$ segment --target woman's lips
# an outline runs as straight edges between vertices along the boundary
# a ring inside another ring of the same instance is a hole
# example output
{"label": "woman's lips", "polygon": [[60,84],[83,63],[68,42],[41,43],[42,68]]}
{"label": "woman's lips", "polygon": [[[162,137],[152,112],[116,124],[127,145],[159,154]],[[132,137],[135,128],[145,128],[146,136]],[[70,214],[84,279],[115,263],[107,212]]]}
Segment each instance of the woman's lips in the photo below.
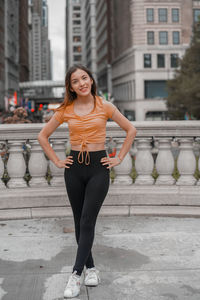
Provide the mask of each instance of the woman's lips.
{"label": "woman's lips", "polygon": [[79,90],[83,92],[87,90],[87,87],[83,88]]}

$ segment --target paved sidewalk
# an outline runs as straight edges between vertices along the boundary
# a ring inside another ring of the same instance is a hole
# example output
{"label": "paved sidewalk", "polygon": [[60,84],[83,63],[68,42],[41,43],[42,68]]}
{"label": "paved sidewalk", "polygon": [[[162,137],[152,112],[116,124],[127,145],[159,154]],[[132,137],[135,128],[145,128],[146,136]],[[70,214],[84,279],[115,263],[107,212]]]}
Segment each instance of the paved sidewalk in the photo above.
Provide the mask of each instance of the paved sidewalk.
{"label": "paved sidewalk", "polygon": [[[96,225],[96,233],[93,248],[93,254],[96,266],[100,270],[101,282],[99,286],[86,288],[83,284],[79,297],[72,299],[87,300],[196,300],[200,300],[200,219],[191,218],[153,217],[136,216],[130,217],[103,217],[99,216]],[[74,262],[77,247],[75,241],[73,221],[71,217],[66,218],[53,218],[1,221],[0,226],[0,300],[63,300],[63,292]]]}

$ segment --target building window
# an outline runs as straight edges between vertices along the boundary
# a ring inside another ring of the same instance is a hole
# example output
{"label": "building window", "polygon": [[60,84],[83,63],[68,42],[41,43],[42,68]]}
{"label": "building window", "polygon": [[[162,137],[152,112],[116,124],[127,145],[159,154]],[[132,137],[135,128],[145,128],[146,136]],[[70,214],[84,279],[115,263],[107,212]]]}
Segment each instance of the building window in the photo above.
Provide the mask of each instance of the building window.
{"label": "building window", "polygon": [[172,22],[179,22],[179,9],[172,9]]}
{"label": "building window", "polygon": [[73,18],[80,18],[81,17],[80,13],[73,13]]}
{"label": "building window", "polygon": [[176,44],[180,44],[180,36],[179,31],[173,31],[173,44],[178,45]]}
{"label": "building window", "polygon": [[73,59],[74,57],[74,61],[80,62],[81,60],[81,55],[74,55]]}
{"label": "building window", "polygon": [[131,110],[124,110],[124,114],[126,118],[130,121],[135,121],[135,111]]}
{"label": "building window", "polygon": [[160,31],[159,34],[159,43],[160,45],[164,45],[168,44],[168,32],[166,31]]}
{"label": "building window", "polygon": [[81,40],[81,36],[73,36],[73,42],[80,42]]}
{"label": "building window", "polygon": [[165,68],[165,55],[163,54],[157,54],[157,67],[160,68]]}
{"label": "building window", "polygon": [[144,54],[144,68],[151,68],[151,54]]}
{"label": "building window", "polygon": [[81,32],[81,28],[79,27],[74,27],[73,29],[73,33],[80,33]]}
{"label": "building window", "polygon": [[81,20],[73,20],[73,24],[76,25],[80,25],[81,24]]}
{"label": "building window", "polygon": [[167,9],[165,8],[160,8],[159,10],[158,8],[159,22],[167,22]]}
{"label": "building window", "polygon": [[147,42],[149,45],[153,45],[154,43],[154,32],[152,31],[148,31],[147,34]]}
{"label": "building window", "polygon": [[145,117],[145,121],[149,120],[148,121],[164,120],[168,120],[168,112],[164,111],[154,111],[150,112],[150,111],[146,113]]}
{"label": "building window", "polygon": [[73,6],[73,10],[76,11],[80,11],[81,9],[81,7],[79,6]]}
{"label": "building window", "polygon": [[154,9],[152,8],[147,8],[146,10],[146,14],[147,22],[154,22]]}
{"label": "building window", "polygon": [[178,66],[178,54],[171,54],[170,56],[171,64],[171,68],[177,68]]}
{"label": "building window", "polygon": [[153,80],[151,81],[145,81],[145,99],[159,98],[163,98],[167,97],[168,93],[167,92],[166,85],[166,81],[164,80]]}
{"label": "building window", "polygon": [[80,53],[82,51],[81,46],[74,46],[73,49],[74,52],[76,52]]}
{"label": "building window", "polygon": [[195,23],[199,21],[200,19],[200,9],[194,9],[193,12],[194,16],[193,14],[194,21]]}

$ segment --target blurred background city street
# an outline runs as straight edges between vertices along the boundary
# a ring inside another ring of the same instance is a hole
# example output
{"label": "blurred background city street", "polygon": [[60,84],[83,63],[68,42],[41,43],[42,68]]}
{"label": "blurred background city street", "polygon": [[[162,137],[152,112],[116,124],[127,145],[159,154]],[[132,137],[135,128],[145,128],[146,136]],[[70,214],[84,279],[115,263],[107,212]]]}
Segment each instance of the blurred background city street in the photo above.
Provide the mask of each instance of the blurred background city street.
{"label": "blurred background city street", "polygon": [[[47,122],[52,115],[55,108],[63,101],[65,89],[64,84],[65,74],[69,67],[76,63],[82,63],[91,69],[98,85],[98,93],[108,100],[113,102],[130,121],[159,120],[178,120],[199,119],[199,72],[199,31],[200,1],[196,0],[157,1],[145,0],[100,0],[61,0],[57,1],[49,0],[0,0],[0,123],[22,123],[26,121],[21,118],[5,118],[14,116],[14,110],[19,107],[23,107],[26,114],[26,118],[35,123]],[[173,81],[175,74],[179,70],[180,80]],[[180,62],[186,56],[183,63]]]}

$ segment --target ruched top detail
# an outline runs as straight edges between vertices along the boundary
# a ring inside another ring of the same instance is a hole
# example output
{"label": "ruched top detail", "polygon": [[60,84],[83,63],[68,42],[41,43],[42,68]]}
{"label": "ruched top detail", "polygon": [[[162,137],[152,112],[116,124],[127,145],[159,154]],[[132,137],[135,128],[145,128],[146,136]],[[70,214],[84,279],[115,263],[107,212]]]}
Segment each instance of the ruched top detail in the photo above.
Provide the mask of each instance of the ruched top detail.
{"label": "ruched top detail", "polygon": [[56,111],[54,114],[55,119],[61,124],[65,122],[68,123],[69,130],[70,144],[73,145],[81,145],[81,150],[79,154],[78,159],[79,163],[83,163],[84,157],[82,152],[86,151],[85,162],[86,165],[89,165],[90,161],[89,153],[88,151],[87,144],[92,143],[105,143],[106,135],[106,124],[108,119],[111,118],[114,112],[117,108],[112,103],[105,100],[98,96],[96,96],[96,103],[94,109],[89,113],[85,115],[81,116],[77,115],[74,111],[74,102],[66,107]]}

